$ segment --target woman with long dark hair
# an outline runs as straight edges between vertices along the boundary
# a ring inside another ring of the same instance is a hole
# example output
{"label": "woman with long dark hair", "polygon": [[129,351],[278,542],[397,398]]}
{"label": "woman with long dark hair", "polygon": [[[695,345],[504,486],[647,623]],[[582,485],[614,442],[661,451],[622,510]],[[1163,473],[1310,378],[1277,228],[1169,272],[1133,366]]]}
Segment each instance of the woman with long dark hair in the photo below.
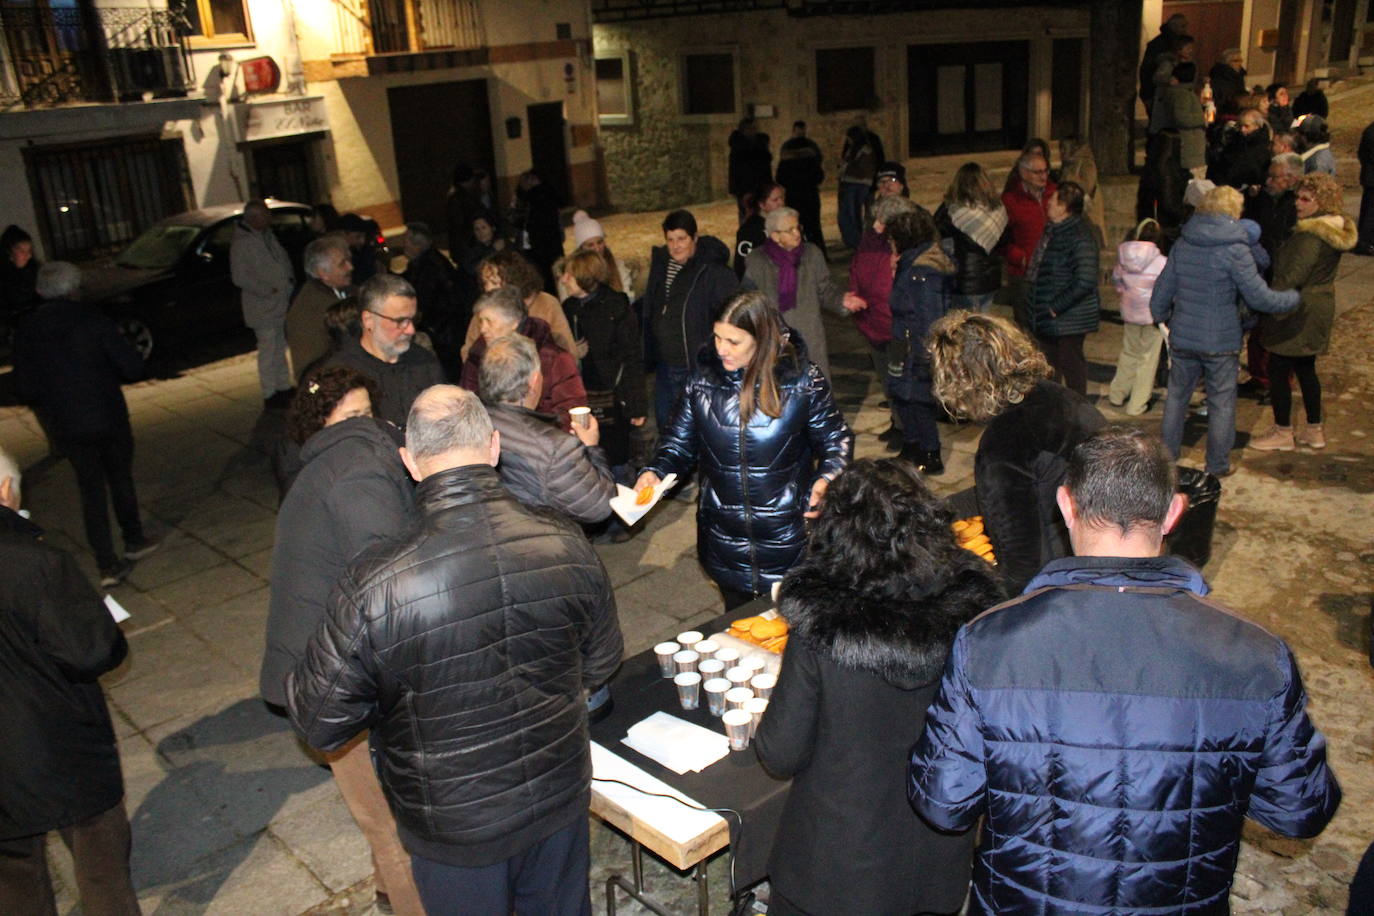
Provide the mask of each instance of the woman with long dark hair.
{"label": "woman with long dark hair", "polygon": [[994,570],[984,560],[956,545],[950,526],[952,515],[927,488],[910,464],[897,459],[860,459],[834,481],[811,531],[806,555],[782,580],[779,607],[791,633],[777,684],[754,741],[758,756],[768,771],[793,780],[770,859],[770,915],[857,914],[876,916],[958,912],[967,890],[974,834],[945,835],[927,826],[906,804],[904,769],[891,763],[904,758],[920,735],[950,647],[959,627],[1003,598]]}
{"label": "woman with long dark hair", "polygon": [[662,432],[657,454],[636,482],[635,491],[660,483],[670,472],[683,476],[696,464],[700,469],[701,489],[698,506],[698,556],[707,573],[721,588],[727,611],[766,593],[800,557],[805,543],[804,516],[815,514],[831,480],[850,462],[854,436],[835,403],[828,380],[793,342],[775,307],[760,292],[750,290],[729,300],[713,325],[714,347],[703,347],[672,420]]}

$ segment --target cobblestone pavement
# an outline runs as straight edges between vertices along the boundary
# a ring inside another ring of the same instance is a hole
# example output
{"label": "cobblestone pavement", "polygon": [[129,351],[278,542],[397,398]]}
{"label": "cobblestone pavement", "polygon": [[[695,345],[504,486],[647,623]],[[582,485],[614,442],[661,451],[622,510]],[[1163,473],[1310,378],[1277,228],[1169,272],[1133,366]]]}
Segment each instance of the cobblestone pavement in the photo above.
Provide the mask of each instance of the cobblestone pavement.
{"label": "cobblestone pavement", "polygon": [[[168,539],[114,594],[130,609],[131,660],[104,681],[119,738],[134,836],[133,868],[146,914],[369,913],[372,897],[368,852],[327,774],[305,760],[285,723],[265,712],[256,695],[276,497],[265,454],[281,418],[262,414],[252,357],[245,355],[127,389],[138,446],[136,472],[142,505]],[[1220,600],[1287,639],[1299,657],[1311,697],[1311,713],[1326,734],[1346,799],[1331,827],[1315,841],[1290,841],[1248,827],[1232,903],[1237,914],[1343,913],[1350,876],[1374,833],[1374,743],[1368,618],[1374,571],[1369,519],[1374,515],[1374,430],[1368,405],[1374,394],[1374,259],[1347,256],[1337,285],[1340,307],[1332,353],[1321,360],[1330,447],[1323,452],[1239,453],[1239,472],[1226,482],[1208,576]],[[628,652],[637,652],[719,607],[718,595],[696,566],[693,515],[683,504],[664,504],[634,541],[600,548],[616,588]],[[51,461],[29,412],[0,407],[0,440],[27,469],[26,502],[53,541],[75,552],[91,575],[71,471]],[[845,318],[827,317],[836,388],[864,455],[883,454],[875,435],[887,424],[864,345]],[[948,471],[932,483],[949,494],[970,485],[977,428],[944,428]],[[627,214],[603,218],[612,247],[624,257],[647,252],[662,214]],[[606,875],[629,868],[628,844],[618,832],[594,826],[592,895],[599,911]],[[646,856],[647,881],[674,913],[694,910],[695,890],[690,878]],[[1088,342],[1093,394],[1106,386],[1120,337],[1120,326],[1109,322]],[[960,158],[913,162],[913,196],[931,204]],[[704,230],[733,239],[734,203],[721,200],[695,209]],[[62,913],[77,913],[67,854],[52,845]],[[1268,410],[1242,399],[1237,422],[1242,435],[1269,425]],[[713,912],[724,912],[728,871],[723,856],[711,868]],[[1109,186],[1114,225],[1129,223],[1129,187]],[[1368,111],[1368,86],[1332,96],[1335,113],[1345,104]],[[1200,464],[1203,425],[1190,423],[1184,463]],[[979,157],[1004,169],[1012,158],[1006,153]],[[1137,422],[1158,425],[1158,407]],[[622,901],[621,913],[646,912]]]}

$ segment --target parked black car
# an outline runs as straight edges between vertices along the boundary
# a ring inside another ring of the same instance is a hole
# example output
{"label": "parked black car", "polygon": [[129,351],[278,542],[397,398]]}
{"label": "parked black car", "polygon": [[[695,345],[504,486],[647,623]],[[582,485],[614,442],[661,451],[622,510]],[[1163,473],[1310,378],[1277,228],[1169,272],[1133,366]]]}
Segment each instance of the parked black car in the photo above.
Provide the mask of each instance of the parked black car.
{"label": "parked black car", "polygon": [[[238,292],[230,277],[229,248],[243,203],[232,203],[178,214],[154,224],[114,257],[82,265],[84,301],[102,305],[144,357],[165,356],[179,343],[244,328]],[[295,262],[298,283],[302,279],[301,254],[312,235],[308,225],[309,205],[268,199],[276,234]]]}

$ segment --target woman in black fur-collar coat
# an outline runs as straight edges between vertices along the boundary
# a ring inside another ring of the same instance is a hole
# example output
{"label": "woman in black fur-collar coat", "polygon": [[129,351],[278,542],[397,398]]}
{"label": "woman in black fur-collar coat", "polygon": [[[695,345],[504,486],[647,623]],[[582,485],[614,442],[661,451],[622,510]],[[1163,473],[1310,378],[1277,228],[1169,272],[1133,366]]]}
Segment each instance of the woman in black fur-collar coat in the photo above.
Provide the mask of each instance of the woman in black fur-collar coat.
{"label": "woman in black fur-collar coat", "polygon": [[857,461],[831,484],[803,560],[783,579],[779,608],[792,628],[779,679],[754,741],[758,756],[770,773],[794,779],[770,859],[771,914],[895,916],[958,912],[967,891],[974,835],[944,835],[925,825],[906,802],[905,761],[919,735],[957,628],[1003,598],[991,566],[954,543],[948,511],[928,490],[911,464],[895,459]]}

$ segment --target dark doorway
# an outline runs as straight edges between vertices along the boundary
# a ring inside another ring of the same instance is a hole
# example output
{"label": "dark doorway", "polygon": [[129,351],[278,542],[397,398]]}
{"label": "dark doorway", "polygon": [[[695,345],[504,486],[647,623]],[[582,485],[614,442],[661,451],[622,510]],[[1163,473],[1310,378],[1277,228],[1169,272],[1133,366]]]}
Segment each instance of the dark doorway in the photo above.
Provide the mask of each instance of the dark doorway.
{"label": "dark doorway", "polygon": [[532,167],[559,195],[566,204],[571,202],[568,173],[568,165],[562,102],[554,102],[527,106]]}
{"label": "dark doorway", "polygon": [[1028,136],[1028,41],[940,45],[913,45],[908,48],[909,155],[915,156],[1021,148]]}
{"label": "dark doorway", "polygon": [[1081,125],[1081,101],[1084,95],[1083,86],[1083,61],[1085,41],[1081,38],[1053,39],[1052,49],[1051,98],[1051,126],[1050,139],[1058,139],[1071,135],[1079,135],[1083,133]]}
{"label": "dark doorway", "polygon": [[1335,0],[1332,16],[1330,51],[1328,57],[1329,63],[1341,66],[1349,65],[1350,61],[1356,11],[1356,0]]}
{"label": "dark doorway", "polygon": [[1274,79],[1278,82],[1292,83],[1296,76],[1298,45],[1300,37],[1299,21],[1302,4],[1301,0],[1281,0],[1278,20],[1279,42],[1275,57]]}
{"label": "dark doorway", "polygon": [[294,138],[286,141],[261,143],[252,145],[252,157],[254,178],[253,187],[254,196],[312,204],[318,201],[318,186],[314,179],[314,170],[312,166],[314,140]]}
{"label": "dark doorway", "polygon": [[392,135],[403,216],[406,221],[424,221],[436,232],[443,232],[447,224],[446,202],[455,166],[461,162],[494,175],[494,159],[487,85],[485,80],[468,80],[388,89]]}

